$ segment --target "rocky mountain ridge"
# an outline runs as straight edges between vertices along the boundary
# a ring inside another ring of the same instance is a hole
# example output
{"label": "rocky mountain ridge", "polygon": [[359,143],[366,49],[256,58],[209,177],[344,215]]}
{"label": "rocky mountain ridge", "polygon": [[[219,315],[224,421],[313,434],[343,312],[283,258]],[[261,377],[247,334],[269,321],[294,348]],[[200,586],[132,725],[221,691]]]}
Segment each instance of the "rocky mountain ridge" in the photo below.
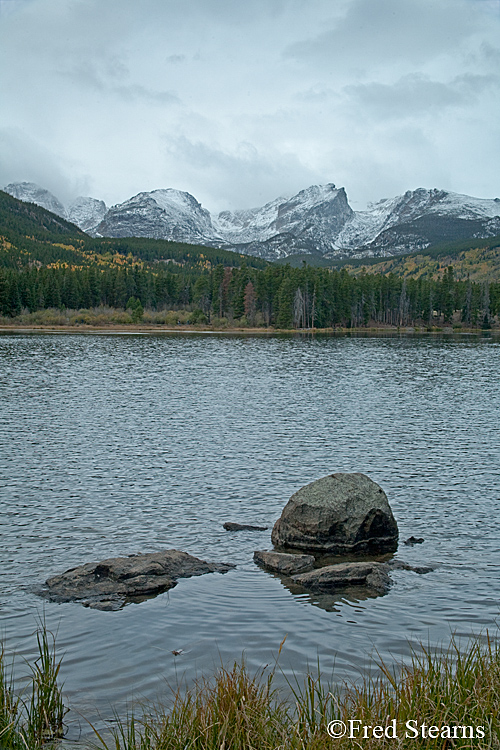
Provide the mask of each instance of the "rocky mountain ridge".
{"label": "rocky mountain ridge", "polygon": [[17,198],[40,205],[74,223],[92,236],[123,237],[147,237],[219,247],[272,260],[285,258],[291,255],[312,255],[334,258],[384,257],[421,250],[435,243],[473,237],[488,237],[500,234],[500,199],[482,199],[435,189],[417,189],[391,199],[384,199],[357,213],[350,207],[344,188],[336,188],[334,184],[314,185],[290,197],[280,197],[259,208],[210,214],[191,194],[170,188],[141,193],[120,204],[107,208],[103,201],[87,197],[79,197],[66,208],[53,194],[33,183],[10,183],[3,190]]}

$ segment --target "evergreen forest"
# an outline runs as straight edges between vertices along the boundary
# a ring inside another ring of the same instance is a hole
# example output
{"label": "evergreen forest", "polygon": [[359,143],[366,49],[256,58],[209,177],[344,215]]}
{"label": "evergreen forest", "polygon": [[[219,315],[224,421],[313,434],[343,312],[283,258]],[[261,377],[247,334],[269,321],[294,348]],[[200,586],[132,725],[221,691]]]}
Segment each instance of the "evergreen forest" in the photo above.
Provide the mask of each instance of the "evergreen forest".
{"label": "evergreen forest", "polygon": [[[500,283],[496,273],[474,281],[474,273],[456,273],[452,259],[465,252],[476,252],[480,243],[483,263],[487,252],[492,257],[500,257],[498,242],[474,241],[427,254],[433,266],[427,272],[420,253],[418,264],[406,256],[403,264],[404,272],[398,275],[396,264],[392,261],[392,270],[379,271],[371,264],[348,267],[315,267],[302,260],[298,268],[288,264],[278,264],[221,249],[143,238],[91,238],[73,225],[35,205],[23,203],[0,191],[0,315],[7,319],[41,310],[78,311],[105,308],[123,311],[119,322],[178,322],[197,324],[274,327],[279,329],[356,328],[372,325],[411,326],[435,326],[451,323],[457,326],[490,328],[497,325],[500,311]],[[156,314],[170,310],[168,321]],[[84,313],[72,322],[88,322]],[[419,273],[409,273],[416,265]]]}

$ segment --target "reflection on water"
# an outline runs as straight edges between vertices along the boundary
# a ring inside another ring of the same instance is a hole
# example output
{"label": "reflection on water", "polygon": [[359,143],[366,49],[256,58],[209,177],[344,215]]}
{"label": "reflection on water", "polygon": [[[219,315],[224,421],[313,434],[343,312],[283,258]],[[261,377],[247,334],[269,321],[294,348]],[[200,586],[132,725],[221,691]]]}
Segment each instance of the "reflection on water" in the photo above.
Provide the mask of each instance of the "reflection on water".
{"label": "reflection on water", "polygon": [[[3,548],[0,610],[7,647],[29,658],[34,652],[33,631],[40,616],[58,633],[66,692],[73,706],[90,716],[96,703],[106,717],[109,707],[136,696],[154,697],[165,691],[165,678],[172,684],[244,655],[251,669],[273,662],[283,636],[289,634],[279,662],[286,674],[320,662],[326,673],[354,677],[368,667],[375,652],[389,660],[407,656],[410,642],[441,643],[454,631],[459,636],[494,627],[498,616],[500,515],[499,346],[497,339],[409,337],[288,337],[53,335],[0,335],[0,501]],[[437,567],[425,577],[399,570],[390,574],[395,582],[387,596],[364,599],[354,591],[325,607],[318,596],[295,591],[253,563],[253,550],[270,548],[270,529],[292,493],[305,484],[334,471],[362,471],[386,490],[403,539],[423,536],[424,544],[400,548],[398,556],[413,564]],[[43,603],[30,589],[51,575],[87,561],[173,547],[206,559],[236,563],[235,571],[182,580],[170,592],[115,612],[100,612],[72,604]],[[226,532],[225,520],[270,527],[267,531]]]}

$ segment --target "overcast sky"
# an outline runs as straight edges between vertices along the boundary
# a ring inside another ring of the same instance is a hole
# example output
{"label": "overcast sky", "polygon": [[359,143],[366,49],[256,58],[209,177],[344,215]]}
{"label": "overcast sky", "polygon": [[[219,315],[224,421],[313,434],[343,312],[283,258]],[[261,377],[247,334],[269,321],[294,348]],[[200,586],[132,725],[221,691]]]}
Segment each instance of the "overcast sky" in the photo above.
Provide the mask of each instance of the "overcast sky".
{"label": "overcast sky", "polygon": [[367,203],[420,187],[436,187],[481,197],[500,196],[500,0],[0,0],[0,186],[13,181],[33,181],[53,191],[64,203],[79,194],[102,198],[110,206],[142,191],[171,187],[191,192],[209,211],[253,207],[320,182],[345,186],[352,207],[360,211]]}

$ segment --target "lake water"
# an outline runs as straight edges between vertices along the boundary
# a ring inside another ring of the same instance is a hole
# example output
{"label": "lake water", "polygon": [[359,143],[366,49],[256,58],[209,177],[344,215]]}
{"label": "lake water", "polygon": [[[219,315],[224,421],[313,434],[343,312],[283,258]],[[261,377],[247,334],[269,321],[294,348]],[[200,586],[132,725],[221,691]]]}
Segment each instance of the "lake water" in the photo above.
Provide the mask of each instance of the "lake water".
{"label": "lake water", "polygon": [[[251,670],[273,663],[284,635],[288,636],[279,661],[285,674],[300,674],[319,663],[326,676],[357,678],[377,654],[391,663],[408,656],[411,644],[422,642],[436,647],[449,641],[452,631],[460,637],[496,628],[500,607],[500,344],[498,338],[474,336],[300,336],[44,334],[0,334],[0,498],[2,545],[0,592],[1,629],[8,650],[30,659],[35,653],[34,629],[41,617],[57,635],[65,692],[71,708],[70,737],[89,731],[77,712],[94,719],[97,708],[104,719],[136,697],[154,698],[168,692],[167,685],[190,680],[244,656]],[[352,594],[333,600],[290,591],[282,581],[253,564],[253,550],[270,548],[270,530],[291,494],[309,481],[337,471],[366,473],[386,490],[403,540],[412,535],[426,538],[423,545],[399,548],[398,557],[411,563],[436,566],[434,572],[421,576],[403,570],[392,574],[395,584],[387,596],[358,600]],[[94,611],[73,603],[56,605],[35,597],[30,586],[70,567],[111,556],[164,549],[177,548],[206,559],[236,563],[235,571],[182,580],[170,592],[115,612]],[[268,532],[226,532],[221,525],[227,520],[269,526]]]}

